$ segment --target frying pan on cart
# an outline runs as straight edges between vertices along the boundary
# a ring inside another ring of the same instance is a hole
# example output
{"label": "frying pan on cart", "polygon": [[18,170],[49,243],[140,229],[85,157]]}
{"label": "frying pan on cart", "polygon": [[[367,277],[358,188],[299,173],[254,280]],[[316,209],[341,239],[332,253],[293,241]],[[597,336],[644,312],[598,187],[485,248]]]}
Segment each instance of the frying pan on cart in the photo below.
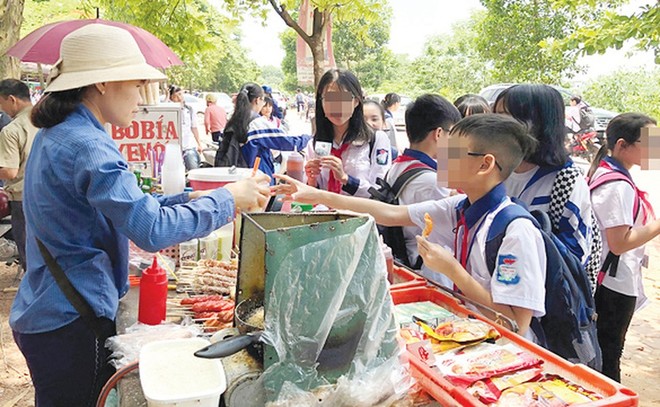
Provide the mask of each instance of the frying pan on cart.
{"label": "frying pan on cart", "polygon": [[[344,323],[336,335],[331,331],[317,359],[316,357],[317,348],[313,346],[308,349],[299,349],[298,360],[304,363],[318,364],[317,368],[319,372],[332,371],[349,365],[356,353],[358,344],[363,332],[367,314],[357,312],[351,320]],[[263,361],[264,353],[264,343],[260,340],[263,333],[263,326],[252,325],[248,322],[258,309],[263,306],[263,298],[248,298],[237,305],[235,311],[235,323],[240,335],[219,341],[195,352],[195,356],[203,358],[223,358],[234,354],[243,349],[247,350],[250,355],[258,360]]]}
{"label": "frying pan on cart", "polygon": [[259,308],[263,308],[263,299],[249,298],[240,302],[235,309],[235,324],[240,334],[217,342],[195,352],[195,356],[203,358],[221,358],[233,355],[243,349],[247,349],[248,353],[252,356],[260,360],[263,358],[263,344],[260,340],[263,332],[263,320],[261,326],[253,325],[247,322],[258,312]]}

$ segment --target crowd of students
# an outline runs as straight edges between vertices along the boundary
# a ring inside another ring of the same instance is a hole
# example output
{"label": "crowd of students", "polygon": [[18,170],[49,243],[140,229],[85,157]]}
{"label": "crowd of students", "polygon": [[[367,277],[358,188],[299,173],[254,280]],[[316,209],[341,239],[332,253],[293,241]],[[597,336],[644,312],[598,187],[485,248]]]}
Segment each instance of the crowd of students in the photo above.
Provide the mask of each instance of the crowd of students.
{"label": "crowd of students", "polygon": [[[588,178],[574,163],[565,149],[565,110],[561,95],[549,85],[515,85],[499,94],[491,114],[489,105],[474,94],[459,98],[454,105],[439,95],[422,95],[406,108],[406,131],[411,146],[392,161],[388,136],[382,132],[385,112],[376,104],[363,100],[359,83],[352,73],[341,70],[331,70],[324,75],[317,91],[316,132],[307,150],[306,184],[282,175],[275,175],[280,181],[272,190],[296,201],[371,214],[380,226],[403,226],[408,264],[418,267],[427,278],[460,290],[463,294],[512,318],[518,323],[522,335],[536,341],[529,324],[545,314],[545,293],[546,256],[541,235],[528,219],[516,219],[508,227],[497,256],[496,270],[491,273],[486,266],[485,239],[495,215],[508,205],[523,204],[527,209],[545,211],[551,220],[553,233],[582,263],[586,271],[592,262],[600,273],[591,274],[598,316],[598,338],[603,354],[603,373],[620,382],[620,360],[626,333],[634,312],[644,301],[641,276],[645,263],[644,244],[660,233],[660,222],[656,220],[646,195],[634,183],[628,169],[644,160],[649,135],[643,128],[655,126],[657,121],[644,115],[628,113],[617,116],[607,128],[608,143],[601,151]],[[391,185],[405,172],[414,167],[426,169],[404,186],[397,206],[368,198],[369,187],[377,187],[379,177]],[[428,212],[436,225],[428,239],[420,236]],[[320,142],[332,142],[330,155],[318,156],[313,146]],[[595,183],[599,177],[616,172],[608,182]]]}

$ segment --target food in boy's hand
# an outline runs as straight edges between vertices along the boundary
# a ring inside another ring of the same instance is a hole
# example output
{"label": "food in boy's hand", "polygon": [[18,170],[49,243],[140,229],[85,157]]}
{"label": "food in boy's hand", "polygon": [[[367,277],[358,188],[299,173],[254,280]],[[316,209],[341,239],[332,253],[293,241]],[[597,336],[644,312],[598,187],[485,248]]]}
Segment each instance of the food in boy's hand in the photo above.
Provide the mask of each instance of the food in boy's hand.
{"label": "food in boy's hand", "polygon": [[422,237],[427,238],[428,238],[432,231],[433,227],[433,222],[431,216],[427,213],[426,212],[424,216],[425,226],[422,232]]}

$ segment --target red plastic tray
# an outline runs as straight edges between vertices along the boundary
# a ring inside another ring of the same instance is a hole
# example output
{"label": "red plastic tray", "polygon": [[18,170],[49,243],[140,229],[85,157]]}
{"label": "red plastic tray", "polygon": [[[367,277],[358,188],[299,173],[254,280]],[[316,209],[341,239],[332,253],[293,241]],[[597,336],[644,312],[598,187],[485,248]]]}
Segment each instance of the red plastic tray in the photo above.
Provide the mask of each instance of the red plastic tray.
{"label": "red plastic tray", "polygon": [[[468,309],[461,305],[458,300],[432,287],[414,287],[410,288],[390,291],[395,304],[425,301],[430,301],[443,306],[447,309],[462,317],[473,316],[495,327],[504,338],[544,360],[544,371],[557,374],[605,397],[597,402],[579,405],[630,407],[638,405],[639,397],[637,393],[606,377],[584,365],[571,363],[551,352],[535,344],[499,325]],[[427,392],[444,406],[467,406],[486,407],[479,400],[471,395],[465,390],[454,386],[448,381],[436,370],[430,367],[416,357],[411,355],[410,360],[413,375]]]}
{"label": "red plastic tray", "polygon": [[426,285],[426,280],[422,277],[412,272],[406,268],[400,267],[395,264],[393,270],[394,283],[390,285],[390,290],[396,290],[409,288],[414,287],[420,287]]}

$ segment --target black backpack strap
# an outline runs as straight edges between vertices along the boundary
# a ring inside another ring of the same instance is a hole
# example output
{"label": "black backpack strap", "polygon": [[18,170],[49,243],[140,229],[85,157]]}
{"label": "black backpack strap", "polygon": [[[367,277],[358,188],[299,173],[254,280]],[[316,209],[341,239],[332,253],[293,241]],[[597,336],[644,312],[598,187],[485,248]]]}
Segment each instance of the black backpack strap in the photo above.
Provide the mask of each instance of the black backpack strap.
{"label": "black backpack strap", "polygon": [[392,193],[393,193],[395,198],[398,199],[401,193],[407,184],[415,178],[425,172],[434,171],[429,167],[424,165],[405,170],[396,180],[394,184],[391,188]]}
{"label": "black backpack strap", "polygon": [[64,294],[67,299],[80,315],[82,319],[86,324],[94,333],[97,338],[103,338],[107,337],[106,331],[103,327],[100,320],[95,314],[90,305],[72,284],[62,269],[42,242],[38,239],[36,239],[40,251],[43,258],[55,281]]}

